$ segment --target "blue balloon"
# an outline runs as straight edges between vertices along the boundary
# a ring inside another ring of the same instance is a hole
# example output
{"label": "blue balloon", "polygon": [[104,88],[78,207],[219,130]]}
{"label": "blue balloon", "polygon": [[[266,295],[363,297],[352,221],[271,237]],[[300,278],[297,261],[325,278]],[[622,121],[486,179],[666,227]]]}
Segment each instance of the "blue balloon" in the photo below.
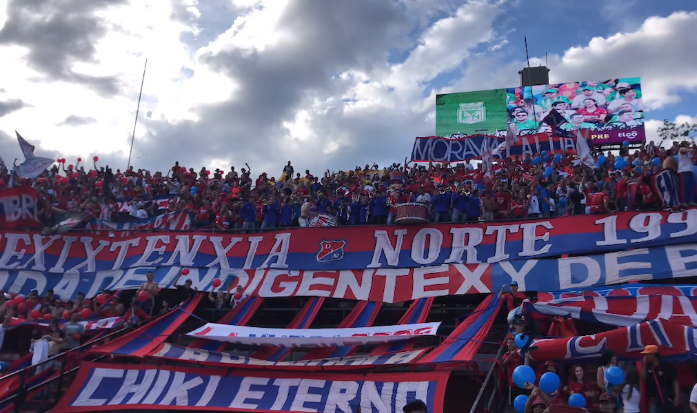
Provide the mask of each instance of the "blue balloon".
{"label": "blue balloon", "polygon": [[550,394],[556,392],[560,388],[561,382],[559,376],[555,373],[551,372],[547,372],[540,377],[539,388],[545,393]]}
{"label": "blue balloon", "polygon": [[628,141],[624,141],[623,144],[624,147],[628,147],[630,144],[630,142]]}
{"label": "blue balloon", "polygon": [[636,160],[631,163],[635,166],[639,166],[641,165],[641,161],[640,160]]}
{"label": "blue balloon", "polygon": [[535,383],[536,377],[534,370],[529,366],[525,365],[521,365],[516,367],[513,373],[513,378],[514,382],[517,386],[521,388],[525,388],[525,383]]}
{"label": "blue balloon", "polygon": [[655,166],[659,166],[661,164],[661,160],[659,158],[655,158],[652,160],[652,164]]}
{"label": "blue balloon", "polygon": [[549,160],[549,156],[545,155],[543,155],[542,158],[544,162],[548,162]]}
{"label": "blue balloon", "polygon": [[674,158],[677,163],[679,160],[679,156],[678,155],[674,155]]}
{"label": "blue balloon", "polygon": [[514,344],[515,344],[517,348],[521,349],[526,346],[529,340],[529,336],[528,336],[523,333],[519,333],[515,336],[514,340]]}
{"label": "blue balloon", "polygon": [[533,164],[535,165],[539,165],[542,161],[541,157],[539,156],[538,156],[533,159]]}
{"label": "blue balloon", "polygon": [[584,396],[578,393],[575,393],[569,397],[568,402],[569,406],[579,408],[585,408],[587,404],[586,400]]}
{"label": "blue balloon", "polygon": [[548,152],[545,150],[544,149],[541,153],[541,154],[543,157],[548,155]]}
{"label": "blue balloon", "polygon": [[625,375],[621,368],[617,366],[611,366],[607,371],[605,375],[607,380],[609,384],[614,386],[617,385],[621,385],[625,380]]}
{"label": "blue balloon", "polygon": [[560,163],[562,159],[562,156],[560,154],[556,154],[554,158],[555,163]]}
{"label": "blue balloon", "polygon": [[642,169],[641,166],[637,166],[636,169],[636,173],[642,173]]}
{"label": "blue balloon", "polygon": [[[518,395],[514,400],[514,401],[513,405],[517,413],[524,413],[525,409],[525,407],[529,398],[527,395]],[[584,401],[585,403],[585,398]]]}
{"label": "blue balloon", "polygon": [[614,169],[620,170],[624,167],[624,163],[622,159],[620,158],[618,158],[615,162],[614,167],[616,168]]}
{"label": "blue balloon", "polygon": [[601,165],[605,164],[606,160],[606,159],[605,155],[600,155],[598,158],[598,164]]}
{"label": "blue balloon", "polygon": [[190,191],[192,193],[190,194],[196,195],[198,191],[198,188],[194,186],[195,187],[192,187]]}

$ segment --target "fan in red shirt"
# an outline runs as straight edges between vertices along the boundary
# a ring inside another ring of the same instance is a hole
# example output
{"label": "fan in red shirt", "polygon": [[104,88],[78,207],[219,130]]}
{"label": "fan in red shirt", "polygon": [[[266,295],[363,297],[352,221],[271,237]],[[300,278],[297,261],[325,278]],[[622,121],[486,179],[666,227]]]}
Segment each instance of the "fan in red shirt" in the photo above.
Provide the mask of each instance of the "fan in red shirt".
{"label": "fan in red shirt", "polygon": [[571,370],[571,378],[569,379],[568,388],[569,396],[577,393],[582,395],[586,398],[588,405],[595,404],[598,395],[598,391],[595,383],[585,378],[585,373],[583,367],[579,365],[575,365]]}
{"label": "fan in red shirt", "polygon": [[502,182],[501,188],[496,194],[494,198],[496,203],[497,219],[508,219],[509,217],[511,206],[511,195],[507,188],[507,182]]}
{"label": "fan in red shirt", "polygon": [[503,287],[499,294],[499,298],[506,301],[509,312],[520,306],[526,298],[524,294],[518,291],[519,286],[517,282],[513,281],[510,285],[510,292],[503,292]]}
{"label": "fan in red shirt", "polygon": [[509,384],[512,388],[516,386],[512,376],[514,371],[518,366],[523,365],[524,361],[520,353],[519,349],[516,347],[514,338],[507,338],[507,343],[508,351],[503,357],[503,365],[507,375]]}

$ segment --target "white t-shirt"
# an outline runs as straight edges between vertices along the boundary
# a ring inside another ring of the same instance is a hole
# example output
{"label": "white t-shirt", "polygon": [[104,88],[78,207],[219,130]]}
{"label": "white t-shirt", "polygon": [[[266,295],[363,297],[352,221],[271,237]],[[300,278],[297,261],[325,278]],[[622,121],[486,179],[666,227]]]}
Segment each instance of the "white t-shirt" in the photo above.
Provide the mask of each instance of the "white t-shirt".
{"label": "white t-shirt", "polygon": [[32,342],[30,350],[33,354],[32,355],[32,365],[36,365],[48,359],[48,353],[49,345],[48,340],[44,339],[36,340],[36,341]]}
{"label": "white t-shirt", "polygon": [[529,201],[528,213],[531,214],[538,214],[540,213],[540,209],[538,197],[536,195],[532,195]]}
{"label": "white t-shirt", "polygon": [[684,153],[678,152],[678,173],[685,172],[693,172],[693,165],[691,157],[691,153],[688,151]]}
{"label": "white t-shirt", "polygon": [[627,385],[625,385],[622,390],[623,410],[624,413],[640,413],[640,408],[641,396],[639,388],[633,388],[632,393],[630,398],[629,395],[629,391],[631,387]]}

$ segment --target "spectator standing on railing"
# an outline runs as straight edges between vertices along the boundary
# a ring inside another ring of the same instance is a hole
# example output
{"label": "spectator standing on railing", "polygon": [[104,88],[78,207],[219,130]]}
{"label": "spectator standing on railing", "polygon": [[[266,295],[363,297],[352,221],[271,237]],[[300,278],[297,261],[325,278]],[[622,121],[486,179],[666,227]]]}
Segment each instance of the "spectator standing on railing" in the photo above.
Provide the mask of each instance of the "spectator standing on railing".
{"label": "spectator standing on railing", "polygon": [[155,303],[155,298],[159,292],[159,287],[158,283],[154,281],[154,274],[151,270],[146,273],[146,282],[141,285],[139,291],[146,291],[148,294],[148,299],[142,302],[140,306],[141,309],[150,316],[153,314]]}
{"label": "spectator standing on railing", "polygon": [[197,289],[192,288],[192,282],[191,278],[187,277],[183,285],[179,284],[180,279],[183,275],[180,271],[180,274],[177,280],[174,284],[177,290],[177,298],[178,298],[177,302],[178,304],[182,303],[188,299],[194,298],[197,292]]}
{"label": "spectator standing on railing", "polygon": [[79,322],[80,318],[80,313],[74,311],[71,315],[70,321],[63,325],[62,329],[66,337],[63,344],[63,350],[69,350],[75,348],[79,346],[82,334],[84,334],[85,330],[85,326]]}

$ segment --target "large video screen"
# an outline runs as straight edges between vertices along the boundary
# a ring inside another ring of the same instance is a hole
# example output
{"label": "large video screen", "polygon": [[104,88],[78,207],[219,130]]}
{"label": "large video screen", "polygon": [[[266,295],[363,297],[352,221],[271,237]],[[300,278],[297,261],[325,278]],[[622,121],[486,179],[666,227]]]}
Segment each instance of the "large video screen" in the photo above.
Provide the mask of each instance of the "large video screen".
{"label": "large video screen", "polygon": [[[640,78],[636,77],[545,85],[436,95],[436,135],[446,137],[454,135],[482,135],[505,136],[508,124],[512,125],[519,136],[556,131],[572,132],[579,129],[588,129],[594,145],[641,142],[645,141],[644,118]],[[556,111],[560,116],[551,112]]]}

